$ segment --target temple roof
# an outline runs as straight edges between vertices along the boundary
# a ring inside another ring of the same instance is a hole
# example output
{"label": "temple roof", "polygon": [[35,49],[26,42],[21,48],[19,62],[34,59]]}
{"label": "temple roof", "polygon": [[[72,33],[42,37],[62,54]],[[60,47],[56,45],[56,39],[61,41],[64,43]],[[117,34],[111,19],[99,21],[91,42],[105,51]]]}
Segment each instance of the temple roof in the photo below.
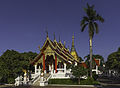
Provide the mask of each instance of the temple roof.
{"label": "temple roof", "polygon": [[53,41],[50,40],[48,36],[47,37],[45,43],[44,43],[42,48],[40,50],[40,54],[37,55],[32,63],[34,66],[35,62],[37,62],[39,60],[44,53],[45,50],[48,45],[49,45],[56,55],[57,55],[63,59],[63,60],[69,62],[67,61],[75,62],[73,61],[80,62],[74,58],[71,54],[69,50],[60,42],[57,42],[56,39]]}
{"label": "temple roof", "polygon": [[79,64],[86,68],[88,68],[88,67],[84,61],[83,61]]}
{"label": "temple roof", "polygon": [[[97,66],[99,67],[100,65],[100,59],[95,59],[94,57],[94,60]],[[88,68],[88,67],[84,61],[80,62],[80,64],[81,65],[86,68]]]}

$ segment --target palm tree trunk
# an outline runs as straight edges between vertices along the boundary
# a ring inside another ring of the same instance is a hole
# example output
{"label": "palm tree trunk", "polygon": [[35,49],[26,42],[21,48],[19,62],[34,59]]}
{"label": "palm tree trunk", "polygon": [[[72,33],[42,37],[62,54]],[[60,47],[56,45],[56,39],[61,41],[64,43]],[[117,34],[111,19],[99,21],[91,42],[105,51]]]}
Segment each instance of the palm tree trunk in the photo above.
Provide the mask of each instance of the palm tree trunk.
{"label": "palm tree trunk", "polygon": [[90,44],[90,77],[92,77],[92,37],[90,37],[90,42],[89,40]]}

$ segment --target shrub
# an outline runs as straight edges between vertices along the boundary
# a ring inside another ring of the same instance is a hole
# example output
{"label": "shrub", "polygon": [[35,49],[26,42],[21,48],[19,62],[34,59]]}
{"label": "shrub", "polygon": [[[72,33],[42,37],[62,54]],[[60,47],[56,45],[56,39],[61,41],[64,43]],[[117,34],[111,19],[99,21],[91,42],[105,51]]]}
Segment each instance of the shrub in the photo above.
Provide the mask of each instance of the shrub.
{"label": "shrub", "polygon": [[49,82],[49,84],[65,84],[69,85],[73,84],[77,84],[77,82],[75,78],[74,81],[70,79],[50,79]]}
{"label": "shrub", "polygon": [[[78,83],[78,79],[74,78],[75,79],[51,79],[49,80],[49,84],[61,84],[74,85],[79,85]],[[99,84],[96,80],[95,82],[94,79],[90,77],[86,78],[88,79],[81,79],[80,81],[80,85],[92,85]]]}
{"label": "shrub", "polygon": [[15,83],[13,82],[15,81],[14,78],[8,78],[8,83],[13,84],[11,83]]}
{"label": "shrub", "polygon": [[93,79],[96,80],[98,79],[98,75],[94,73],[93,75]]}

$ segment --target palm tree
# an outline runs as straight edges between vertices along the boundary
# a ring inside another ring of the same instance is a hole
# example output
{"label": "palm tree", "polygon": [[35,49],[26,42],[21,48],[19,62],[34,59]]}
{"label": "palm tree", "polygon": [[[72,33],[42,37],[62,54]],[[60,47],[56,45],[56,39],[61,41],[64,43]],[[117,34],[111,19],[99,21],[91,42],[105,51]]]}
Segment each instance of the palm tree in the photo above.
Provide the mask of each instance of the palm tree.
{"label": "palm tree", "polygon": [[92,41],[95,31],[97,35],[98,31],[99,33],[98,28],[97,20],[98,21],[99,21],[103,23],[104,21],[104,20],[100,15],[96,13],[96,10],[94,10],[94,5],[90,6],[87,2],[87,8],[84,8],[84,9],[86,13],[86,17],[85,15],[81,21],[81,25],[80,23],[81,27],[81,32],[83,32],[88,25],[89,38],[90,50],[90,77],[92,77]]}

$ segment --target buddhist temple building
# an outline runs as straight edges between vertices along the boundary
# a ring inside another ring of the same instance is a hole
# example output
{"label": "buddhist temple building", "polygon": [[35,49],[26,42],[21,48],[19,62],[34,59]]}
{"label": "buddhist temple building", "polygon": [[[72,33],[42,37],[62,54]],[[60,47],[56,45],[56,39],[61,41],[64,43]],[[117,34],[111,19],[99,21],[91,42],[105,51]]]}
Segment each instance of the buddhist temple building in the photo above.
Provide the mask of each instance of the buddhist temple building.
{"label": "buddhist temple building", "polygon": [[[30,77],[31,77],[32,80],[28,80],[27,78],[27,74],[25,70],[24,73],[24,78],[23,76],[24,80],[23,80],[21,84],[21,78],[22,79],[23,78],[19,77],[15,79],[16,83],[15,85],[18,86],[18,85],[22,84],[22,83],[26,85],[27,84],[33,85],[36,86],[36,85],[39,86],[43,86],[48,85],[48,80],[51,79],[58,78],[62,79],[62,78],[66,79],[64,78],[69,78],[73,77],[72,73],[71,72],[71,68],[68,67],[71,65],[77,65],[81,66],[81,65],[85,67],[86,69],[87,67],[87,66],[84,61],[81,61],[80,58],[77,53],[75,48],[74,41],[74,34],[72,37],[72,46],[70,52],[68,48],[66,48],[65,43],[65,41],[63,45],[60,39],[59,37],[59,42],[56,41],[55,35],[54,34],[54,38],[53,42],[48,36],[48,32],[47,35],[47,36],[45,41],[42,47],[41,48],[39,47],[40,52],[34,59],[31,63],[34,67],[34,73],[32,73]],[[98,72],[98,66],[100,65],[99,60],[95,59],[94,59],[97,65],[97,69],[93,69],[94,72],[95,70],[97,74]]]}
{"label": "buddhist temple building", "polygon": [[35,57],[32,63],[33,66],[34,64],[35,70],[35,74],[40,74],[41,72],[51,74],[52,76],[52,78],[68,78],[70,77],[69,73],[70,75],[70,69],[67,69],[67,67],[69,64],[73,64],[78,65],[76,64],[80,63],[78,59],[78,55],[75,49],[74,42],[74,34],[72,37],[72,44],[71,51],[68,51],[70,50],[66,48],[65,43],[65,41],[63,45],[62,43],[59,38],[59,42],[57,42],[55,36],[53,41],[52,42],[49,38],[47,33],[47,35],[46,39],[43,45],[40,49],[40,53]]}

